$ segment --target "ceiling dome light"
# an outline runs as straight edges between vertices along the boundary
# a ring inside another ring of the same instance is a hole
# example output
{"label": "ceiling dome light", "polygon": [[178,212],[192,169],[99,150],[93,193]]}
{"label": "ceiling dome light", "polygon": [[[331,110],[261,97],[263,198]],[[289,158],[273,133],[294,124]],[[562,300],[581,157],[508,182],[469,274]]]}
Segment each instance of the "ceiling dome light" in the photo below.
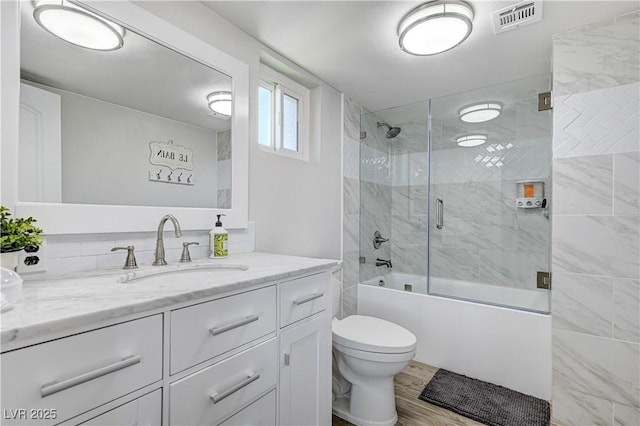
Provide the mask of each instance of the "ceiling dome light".
{"label": "ceiling dome light", "polygon": [[35,8],[33,14],[34,18],[40,26],[53,35],[65,41],[78,46],[90,49],[104,51],[116,50],[123,46],[124,28],[65,0],[36,0],[34,4]]}
{"label": "ceiling dome light", "polygon": [[481,145],[487,142],[487,135],[477,134],[467,135],[461,136],[456,139],[457,144],[462,147],[473,147]]}
{"label": "ceiling dome light", "polygon": [[218,91],[212,93],[207,96],[207,100],[209,108],[215,113],[228,117],[232,115],[232,93],[229,91]]}
{"label": "ceiling dome light", "polygon": [[410,54],[421,56],[433,55],[447,51],[459,45],[469,36],[472,30],[473,10],[466,2],[454,0],[438,0],[425,3],[415,8],[402,18],[398,27],[399,43],[402,50]]}
{"label": "ceiling dome light", "polygon": [[499,116],[502,109],[502,104],[498,102],[482,102],[463,107],[458,112],[460,119],[465,122],[474,123],[486,122]]}

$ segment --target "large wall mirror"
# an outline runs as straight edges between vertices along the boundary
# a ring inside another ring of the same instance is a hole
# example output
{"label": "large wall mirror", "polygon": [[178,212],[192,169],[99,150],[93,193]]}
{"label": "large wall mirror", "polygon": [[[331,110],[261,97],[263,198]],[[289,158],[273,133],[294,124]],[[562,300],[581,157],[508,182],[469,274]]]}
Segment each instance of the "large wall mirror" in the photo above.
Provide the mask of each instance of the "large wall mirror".
{"label": "large wall mirror", "polygon": [[20,13],[19,45],[20,59],[17,190],[16,213],[36,216],[48,233],[121,232],[153,230],[162,215],[173,211],[187,229],[207,229],[215,213],[226,213],[228,227],[245,227],[247,222],[248,67],[234,59],[131,3],[125,2],[75,2],[79,6],[123,27],[124,31],[119,47],[108,50],[89,49],[66,41],[46,30],[36,21],[34,12],[38,2],[19,2]]}

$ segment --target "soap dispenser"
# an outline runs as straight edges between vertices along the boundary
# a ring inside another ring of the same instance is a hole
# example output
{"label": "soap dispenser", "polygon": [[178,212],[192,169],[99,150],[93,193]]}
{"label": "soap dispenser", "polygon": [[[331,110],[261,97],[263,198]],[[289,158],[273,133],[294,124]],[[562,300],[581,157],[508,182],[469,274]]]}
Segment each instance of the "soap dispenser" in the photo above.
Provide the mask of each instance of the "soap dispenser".
{"label": "soap dispenser", "polygon": [[217,221],[214,228],[210,231],[209,252],[209,258],[226,258],[228,255],[228,232],[223,228],[221,220],[221,216],[224,216],[224,214],[217,214]]}

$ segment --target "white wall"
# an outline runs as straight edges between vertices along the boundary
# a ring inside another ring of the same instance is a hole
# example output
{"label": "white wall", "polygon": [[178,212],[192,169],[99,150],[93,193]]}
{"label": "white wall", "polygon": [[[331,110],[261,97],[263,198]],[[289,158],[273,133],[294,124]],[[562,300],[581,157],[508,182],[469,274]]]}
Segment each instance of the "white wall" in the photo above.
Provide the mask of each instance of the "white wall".
{"label": "white wall", "polygon": [[[249,36],[200,3],[196,2],[145,2],[136,2],[141,7],[209,43],[249,65],[251,78],[250,116],[249,189],[249,220],[256,222],[256,250],[276,253],[331,258],[340,258],[341,196],[341,97],[338,91],[314,77]],[[312,92],[312,116],[319,118],[311,129],[311,155],[308,163],[267,153],[260,150],[257,143],[257,93],[260,59],[264,54],[274,57],[283,63],[308,84],[316,87]]]}
{"label": "white wall", "polygon": [[[60,94],[62,107],[62,203],[164,206],[217,207],[217,135],[215,131],[190,125],[81,95],[37,84],[40,89]],[[190,171],[178,169],[174,175],[174,179],[181,173],[194,175],[194,185],[177,185],[149,181],[148,172],[162,169],[164,176],[170,171],[167,167],[154,166],[149,163],[149,143],[153,141],[164,142],[169,140],[192,150],[194,169]],[[125,155],[132,161],[122,162]],[[25,199],[22,201],[43,201],[36,199]]]}

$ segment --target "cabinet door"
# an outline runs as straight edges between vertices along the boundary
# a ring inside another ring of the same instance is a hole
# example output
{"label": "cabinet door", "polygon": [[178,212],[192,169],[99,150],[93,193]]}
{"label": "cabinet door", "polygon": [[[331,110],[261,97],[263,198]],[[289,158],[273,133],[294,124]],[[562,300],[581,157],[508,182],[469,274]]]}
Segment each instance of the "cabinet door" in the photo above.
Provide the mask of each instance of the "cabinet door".
{"label": "cabinet door", "polygon": [[159,388],[158,390],[118,407],[81,424],[87,426],[156,426],[161,424],[161,398],[162,392]]}
{"label": "cabinet door", "polygon": [[330,328],[325,312],[314,318],[289,326],[282,331],[280,339],[280,394],[279,402],[280,424],[285,425],[327,425],[331,423],[330,387],[331,379],[331,343]]}

